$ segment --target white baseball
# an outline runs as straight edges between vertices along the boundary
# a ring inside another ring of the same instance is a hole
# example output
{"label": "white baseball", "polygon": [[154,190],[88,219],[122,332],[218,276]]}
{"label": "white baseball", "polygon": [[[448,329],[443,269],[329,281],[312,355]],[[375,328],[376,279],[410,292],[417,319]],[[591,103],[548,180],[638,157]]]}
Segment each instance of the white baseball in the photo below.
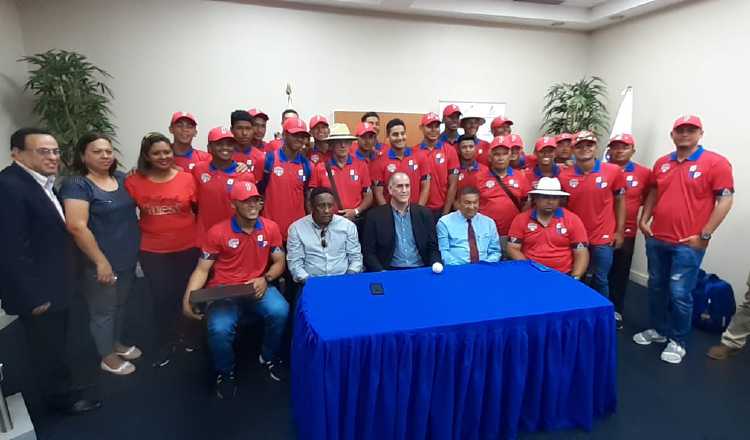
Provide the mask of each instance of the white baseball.
{"label": "white baseball", "polygon": [[433,273],[438,274],[440,274],[443,270],[444,269],[443,265],[439,262],[435,262],[432,266],[432,269]]}

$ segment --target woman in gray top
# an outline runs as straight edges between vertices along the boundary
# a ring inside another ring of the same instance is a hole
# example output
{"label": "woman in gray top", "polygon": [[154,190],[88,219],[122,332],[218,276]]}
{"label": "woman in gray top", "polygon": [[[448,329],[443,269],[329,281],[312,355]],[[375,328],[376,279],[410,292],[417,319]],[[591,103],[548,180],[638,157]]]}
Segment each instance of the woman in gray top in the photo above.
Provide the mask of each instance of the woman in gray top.
{"label": "woman in gray top", "polygon": [[125,304],[133,285],[140,238],[135,204],[124,187],[125,174],[117,170],[118,164],[111,141],[107,136],[100,133],[88,133],[79,140],[73,166],[74,175],[65,180],[60,192],[64,207],[67,228],[86,258],[82,285],[91,316],[90,329],[98,351],[102,359],[100,365],[103,370],[118,375],[126,375],[135,372],[135,366],[130,361],[139,358],[142,353],[137,347],[124,345],[121,340],[125,315]]}

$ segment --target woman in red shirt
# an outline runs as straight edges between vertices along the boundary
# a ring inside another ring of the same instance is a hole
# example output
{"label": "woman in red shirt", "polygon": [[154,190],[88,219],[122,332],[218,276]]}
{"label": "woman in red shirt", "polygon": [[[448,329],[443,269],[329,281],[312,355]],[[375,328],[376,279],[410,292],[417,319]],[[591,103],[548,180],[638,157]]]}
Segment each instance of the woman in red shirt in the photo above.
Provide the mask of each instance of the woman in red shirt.
{"label": "woman in red shirt", "polygon": [[196,200],[196,184],[192,175],[177,169],[174,165],[174,154],[169,139],[159,133],[149,133],[143,138],[136,172],[127,178],[125,186],[141,212],[139,223],[142,236],[139,259],[153,299],[157,333],[156,340],[160,351],[154,365],[160,367],[168,365],[178,336],[185,337],[188,323],[181,315],[181,298],[190,275],[198,260],[199,251],[196,245],[196,219],[194,211]]}

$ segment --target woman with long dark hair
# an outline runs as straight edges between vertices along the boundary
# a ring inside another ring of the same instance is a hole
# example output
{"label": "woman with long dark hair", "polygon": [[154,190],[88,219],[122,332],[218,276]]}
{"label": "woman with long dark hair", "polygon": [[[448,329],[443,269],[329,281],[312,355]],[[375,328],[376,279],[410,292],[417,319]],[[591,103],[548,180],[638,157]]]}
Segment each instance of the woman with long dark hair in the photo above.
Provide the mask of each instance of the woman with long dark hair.
{"label": "woman with long dark hair", "polygon": [[93,132],[84,135],[77,143],[73,166],[74,175],[67,178],[62,185],[60,193],[64,205],[67,228],[87,260],[83,272],[82,289],[90,310],[90,329],[97,349],[102,359],[100,365],[103,370],[118,375],[129,375],[137,369],[130,361],[139,358],[142,353],[137,347],[122,344],[122,336],[125,319],[125,305],[134,283],[140,236],[137,221],[135,204],[124,186],[125,175],[117,169],[118,165],[111,139],[104,134]]}
{"label": "woman with long dark hair", "polygon": [[153,299],[156,325],[156,341],[159,351],[154,367],[163,367],[169,363],[179,336],[184,336],[189,325],[181,315],[181,298],[190,276],[198,260],[199,251],[196,245],[196,220],[193,208],[196,201],[196,186],[193,176],[176,168],[174,164],[174,153],[169,139],[161,133],[149,133],[142,139],[136,172],[126,179],[125,186],[140,210],[140,225],[142,236],[139,259]]}

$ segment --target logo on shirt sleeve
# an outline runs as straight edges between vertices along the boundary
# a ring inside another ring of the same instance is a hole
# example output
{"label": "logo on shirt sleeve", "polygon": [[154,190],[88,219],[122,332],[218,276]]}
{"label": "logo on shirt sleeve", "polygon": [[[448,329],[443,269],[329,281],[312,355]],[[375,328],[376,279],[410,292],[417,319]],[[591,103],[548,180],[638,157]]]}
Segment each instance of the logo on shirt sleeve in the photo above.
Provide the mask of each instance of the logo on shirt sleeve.
{"label": "logo on shirt sleeve", "polygon": [[207,173],[202,173],[200,177],[201,182],[203,183],[207,183],[210,181],[211,177],[211,175]]}
{"label": "logo on shirt sleeve", "polygon": [[571,179],[569,182],[570,187],[572,188],[576,188],[578,186],[579,182],[577,179]]}
{"label": "logo on shirt sleeve", "polygon": [[233,238],[229,239],[227,244],[229,248],[235,249],[239,247],[240,241],[238,238]]}
{"label": "logo on shirt sleeve", "polygon": [[195,163],[189,163],[188,166],[188,170],[192,170],[195,166]]}
{"label": "logo on shirt sleeve", "polygon": [[458,181],[459,181],[463,180],[465,176],[464,173],[459,173],[458,176]]}
{"label": "logo on shirt sleeve", "polygon": [[670,168],[670,164],[669,163],[665,163],[661,166],[660,170],[662,173],[666,173]]}
{"label": "logo on shirt sleeve", "polygon": [[527,227],[529,231],[533,232],[537,230],[538,226],[536,223],[532,222],[531,222],[529,223],[528,223]]}
{"label": "logo on shirt sleeve", "polygon": [[396,170],[396,165],[392,163],[389,163],[386,168],[389,173],[394,173]]}

